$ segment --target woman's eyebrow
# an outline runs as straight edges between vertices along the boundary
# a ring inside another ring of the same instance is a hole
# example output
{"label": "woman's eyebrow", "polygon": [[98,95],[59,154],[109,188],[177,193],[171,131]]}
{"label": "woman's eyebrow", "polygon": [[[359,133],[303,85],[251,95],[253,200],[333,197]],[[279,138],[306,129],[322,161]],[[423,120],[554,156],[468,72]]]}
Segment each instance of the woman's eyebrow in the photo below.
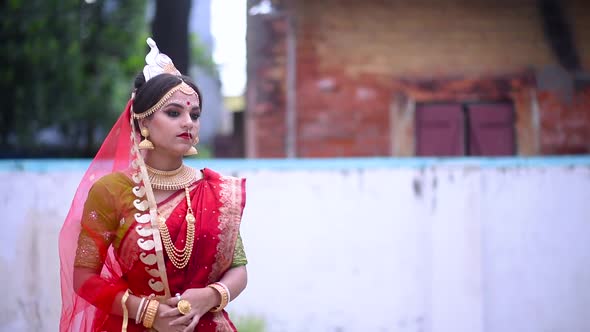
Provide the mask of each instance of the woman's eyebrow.
{"label": "woman's eyebrow", "polygon": [[[165,105],[164,108],[171,106],[174,106],[180,108],[184,108],[184,105],[180,104],[176,102],[172,102],[170,103]],[[200,107],[198,106],[193,106],[191,110],[200,110]]]}

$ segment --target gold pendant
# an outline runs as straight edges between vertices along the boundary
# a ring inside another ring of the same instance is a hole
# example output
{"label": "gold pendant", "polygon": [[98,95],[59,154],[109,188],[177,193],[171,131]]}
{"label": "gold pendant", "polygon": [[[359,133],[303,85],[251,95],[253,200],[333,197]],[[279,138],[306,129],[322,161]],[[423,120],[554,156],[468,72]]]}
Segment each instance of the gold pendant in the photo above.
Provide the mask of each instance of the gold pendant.
{"label": "gold pendant", "polygon": [[194,223],[196,219],[195,218],[193,214],[189,212],[189,214],[188,212],[185,218],[186,221],[190,223]]}

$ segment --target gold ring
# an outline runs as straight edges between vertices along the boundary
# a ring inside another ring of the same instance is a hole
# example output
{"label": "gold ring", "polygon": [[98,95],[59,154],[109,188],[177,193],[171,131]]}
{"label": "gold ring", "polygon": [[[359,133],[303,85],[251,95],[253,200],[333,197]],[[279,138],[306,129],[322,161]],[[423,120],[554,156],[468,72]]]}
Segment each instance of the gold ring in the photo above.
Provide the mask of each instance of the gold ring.
{"label": "gold ring", "polygon": [[180,313],[184,315],[188,314],[191,310],[191,304],[186,300],[181,300],[177,303],[177,307]]}

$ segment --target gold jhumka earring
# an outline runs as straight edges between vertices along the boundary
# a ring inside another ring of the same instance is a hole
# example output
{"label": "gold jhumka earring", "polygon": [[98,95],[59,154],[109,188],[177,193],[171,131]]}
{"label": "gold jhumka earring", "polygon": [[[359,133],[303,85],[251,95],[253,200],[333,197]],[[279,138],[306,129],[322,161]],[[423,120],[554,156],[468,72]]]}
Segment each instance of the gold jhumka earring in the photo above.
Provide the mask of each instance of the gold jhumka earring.
{"label": "gold jhumka earring", "polygon": [[[184,156],[188,156],[197,155],[198,153],[198,151],[195,146],[191,146],[191,147],[184,155]],[[198,137],[195,140],[195,142],[193,144],[197,145],[199,140]]]}
{"label": "gold jhumka earring", "polygon": [[149,130],[145,127],[141,129],[141,135],[145,138],[138,144],[138,148],[141,150],[152,150],[154,149],[154,145],[153,144],[148,138],[149,134]]}

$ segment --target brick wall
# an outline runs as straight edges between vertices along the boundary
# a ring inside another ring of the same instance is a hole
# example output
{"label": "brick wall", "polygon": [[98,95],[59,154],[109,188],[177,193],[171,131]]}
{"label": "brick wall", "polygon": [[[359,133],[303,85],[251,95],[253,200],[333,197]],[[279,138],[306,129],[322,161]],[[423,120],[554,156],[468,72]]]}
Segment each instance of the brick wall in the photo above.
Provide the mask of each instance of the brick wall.
{"label": "brick wall", "polygon": [[[249,16],[247,24],[247,53],[248,57],[247,66],[247,111],[245,120],[246,146],[246,156],[251,157],[285,157],[285,44],[285,21],[283,17]],[[259,1],[248,0],[248,9]]]}
{"label": "brick wall", "polygon": [[[413,101],[420,99],[442,101],[438,90],[417,97],[416,91],[400,89],[399,82],[405,80],[437,83],[449,81],[484,82],[487,77],[512,76],[525,72],[533,76],[536,69],[558,64],[543,35],[542,23],[534,0],[508,1],[464,0],[374,1],[301,0],[297,1],[278,0],[272,2],[284,13],[294,13],[297,37],[296,67],[297,157],[379,156],[412,154],[411,140],[414,134],[411,123],[400,128],[395,112],[396,98]],[[266,157],[285,156],[285,67],[287,54],[285,47],[286,23],[283,16],[270,18],[250,17],[248,35],[249,68],[248,99],[250,150],[249,156]],[[550,91],[536,91],[534,78],[530,84],[514,86],[500,98],[511,98],[518,112],[518,150],[521,154],[590,152],[590,125],[588,96],[580,91],[570,103]],[[574,35],[583,68],[590,69],[590,10],[583,0],[567,2],[565,10],[571,16]],[[454,95],[442,94],[447,98],[463,101],[494,101],[486,94],[465,94],[463,90]],[[535,111],[541,119],[535,122]]]}
{"label": "brick wall", "polygon": [[399,76],[438,76],[509,72],[531,65],[541,65],[552,62],[552,57],[545,43],[534,1],[460,1],[456,0],[404,1],[306,1],[302,19],[304,27],[318,32],[315,46],[318,52],[321,68],[339,67],[343,63],[348,64],[346,72],[352,75],[363,73],[378,73]]}
{"label": "brick wall", "polygon": [[565,101],[557,95],[549,92],[538,92],[539,109],[541,110],[540,147],[540,154],[573,154],[590,153],[590,89],[585,89],[576,94],[572,101]]}

